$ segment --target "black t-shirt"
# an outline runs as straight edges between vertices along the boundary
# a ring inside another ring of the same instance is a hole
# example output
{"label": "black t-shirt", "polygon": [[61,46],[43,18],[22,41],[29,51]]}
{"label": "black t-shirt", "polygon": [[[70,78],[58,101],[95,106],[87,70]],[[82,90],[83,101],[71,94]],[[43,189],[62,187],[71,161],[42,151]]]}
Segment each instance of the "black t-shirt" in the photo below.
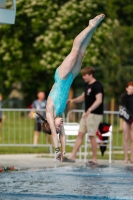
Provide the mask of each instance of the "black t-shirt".
{"label": "black t-shirt", "polygon": [[102,102],[96,109],[91,112],[91,113],[98,114],[103,114],[103,104],[104,92],[102,84],[98,81],[96,80],[94,83],[90,84],[86,83],[85,86],[84,90],[85,94],[85,111],[87,111],[91,106],[94,102],[96,99],[96,97],[95,96],[100,93],[102,93]]}
{"label": "black t-shirt", "polygon": [[126,91],[125,93],[122,94],[120,105],[125,106],[123,107],[127,107],[126,108],[133,116],[133,95],[128,95]]}

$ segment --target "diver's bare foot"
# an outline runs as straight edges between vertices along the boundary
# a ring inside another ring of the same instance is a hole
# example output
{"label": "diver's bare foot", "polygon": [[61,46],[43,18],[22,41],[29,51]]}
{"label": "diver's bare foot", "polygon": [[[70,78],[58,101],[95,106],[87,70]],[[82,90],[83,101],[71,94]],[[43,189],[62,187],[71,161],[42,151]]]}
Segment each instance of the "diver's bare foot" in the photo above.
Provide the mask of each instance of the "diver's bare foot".
{"label": "diver's bare foot", "polygon": [[97,27],[104,18],[105,16],[106,15],[102,14],[95,17],[95,18],[90,20],[89,23],[90,26],[95,28],[96,27]]}

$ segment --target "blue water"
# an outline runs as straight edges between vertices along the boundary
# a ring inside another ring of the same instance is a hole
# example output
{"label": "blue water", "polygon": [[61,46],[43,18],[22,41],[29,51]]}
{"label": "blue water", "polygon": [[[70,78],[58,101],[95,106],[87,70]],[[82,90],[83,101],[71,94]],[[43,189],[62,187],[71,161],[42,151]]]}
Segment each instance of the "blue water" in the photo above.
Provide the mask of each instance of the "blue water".
{"label": "blue water", "polygon": [[105,200],[122,199],[133,200],[133,167],[120,167],[102,166],[102,165],[94,168],[88,167],[75,167],[69,166],[53,168],[33,169],[28,169],[15,171],[5,172],[0,173],[0,200],[43,200],[55,200],[59,199],[66,200],[72,200],[77,199],[84,200],[88,199],[95,200]]}

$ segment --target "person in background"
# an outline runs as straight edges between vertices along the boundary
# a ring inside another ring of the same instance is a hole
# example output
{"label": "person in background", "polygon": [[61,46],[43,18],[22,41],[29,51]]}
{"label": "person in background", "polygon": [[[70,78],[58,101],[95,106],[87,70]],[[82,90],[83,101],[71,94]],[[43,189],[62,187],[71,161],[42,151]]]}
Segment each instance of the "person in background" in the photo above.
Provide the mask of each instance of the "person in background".
{"label": "person in background", "polygon": [[[33,101],[32,106],[31,104],[31,108],[33,108],[37,111],[45,118],[46,116],[46,111],[45,113],[46,106],[46,102],[47,102],[45,98],[45,92],[41,91],[40,90],[37,94],[37,99]],[[43,131],[42,128],[42,121],[39,116],[35,115],[35,113],[34,112],[30,112],[30,116],[31,118],[35,118],[35,122],[34,133],[33,144],[36,146],[37,145],[40,132]],[[49,144],[51,143],[50,136],[46,134],[47,142]]]}
{"label": "person in background", "polygon": [[[124,149],[125,163],[128,163],[128,142],[130,139],[130,162],[133,163],[133,118],[132,119],[129,123],[123,118],[122,122],[122,126],[124,137]],[[133,117],[133,86],[133,82],[128,82],[126,86],[126,90],[122,95],[120,105],[125,107],[128,112],[129,112],[132,117]]]}
{"label": "person in background", "polygon": [[104,94],[104,90],[102,84],[101,85],[100,81],[96,80],[95,75],[95,69],[92,67],[86,67],[81,70],[81,71],[83,79],[85,82],[84,92],[78,97],[73,99],[69,99],[68,102],[73,103],[77,103],[85,101],[85,113],[83,114],[81,119],[80,122],[79,132],[73,149],[71,154],[68,158],[64,158],[63,162],[75,162],[76,156],[77,153],[81,145],[85,134],[88,133],[92,149],[92,160],[87,162],[86,165],[96,165],[97,163],[97,150],[96,133],[98,129],[99,125],[102,120],[103,116],[103,108]]}
{"label": "person in background", "polygon": [[2,132],[1,134],[2,130],[2,110],[1,112],[2,104],[2,100],[3,98],[1,92],[0,94],[0,142],[2,139]]}

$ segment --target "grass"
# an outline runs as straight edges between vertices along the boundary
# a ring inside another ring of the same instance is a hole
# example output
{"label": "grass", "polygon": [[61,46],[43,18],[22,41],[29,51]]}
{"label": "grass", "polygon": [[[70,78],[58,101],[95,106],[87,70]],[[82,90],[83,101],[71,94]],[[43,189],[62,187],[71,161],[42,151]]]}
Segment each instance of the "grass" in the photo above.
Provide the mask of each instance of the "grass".
{"label": "grass", "polygon": [[[3,121],[2,125],[2,129],[0,133],[2,139],[0,142],[0,154],[10,154],[29,153],[49,153],[48,148],[49,147],[43,146],[39,146],[35,148],[32,147],[33,142],[34,126],[34,119],[30,119],[27,112],[17,111],[19,112],[9,111],[5,111],[4,114],[5,118]],[[113,146],[117,146],[122,147],[122,134],[118,132],[118,126],[114,125],[116,126],[113,126]],[[42,132],[41,134],[40,132],[38,144],[40,145],[47,144],[46,137],[45,133]],[[123,154],[119,154],[119,152],[115,151],[114,158],[115,159],[122,159],[124,158]],[[105,151],[105,153],[104,157],[101,156],[99,150],[98,151],[98,159],[108,159],[108,156]],[[66,148],[66,152],[70,152],[72,151],[72,147],[67,146]],[[7,146],[10,144],[12,144],[12,146]],[[4,145],[6,144],[8,145],[6,146],[1,146]],[[14,146],[17,144],[19,146]]]}

